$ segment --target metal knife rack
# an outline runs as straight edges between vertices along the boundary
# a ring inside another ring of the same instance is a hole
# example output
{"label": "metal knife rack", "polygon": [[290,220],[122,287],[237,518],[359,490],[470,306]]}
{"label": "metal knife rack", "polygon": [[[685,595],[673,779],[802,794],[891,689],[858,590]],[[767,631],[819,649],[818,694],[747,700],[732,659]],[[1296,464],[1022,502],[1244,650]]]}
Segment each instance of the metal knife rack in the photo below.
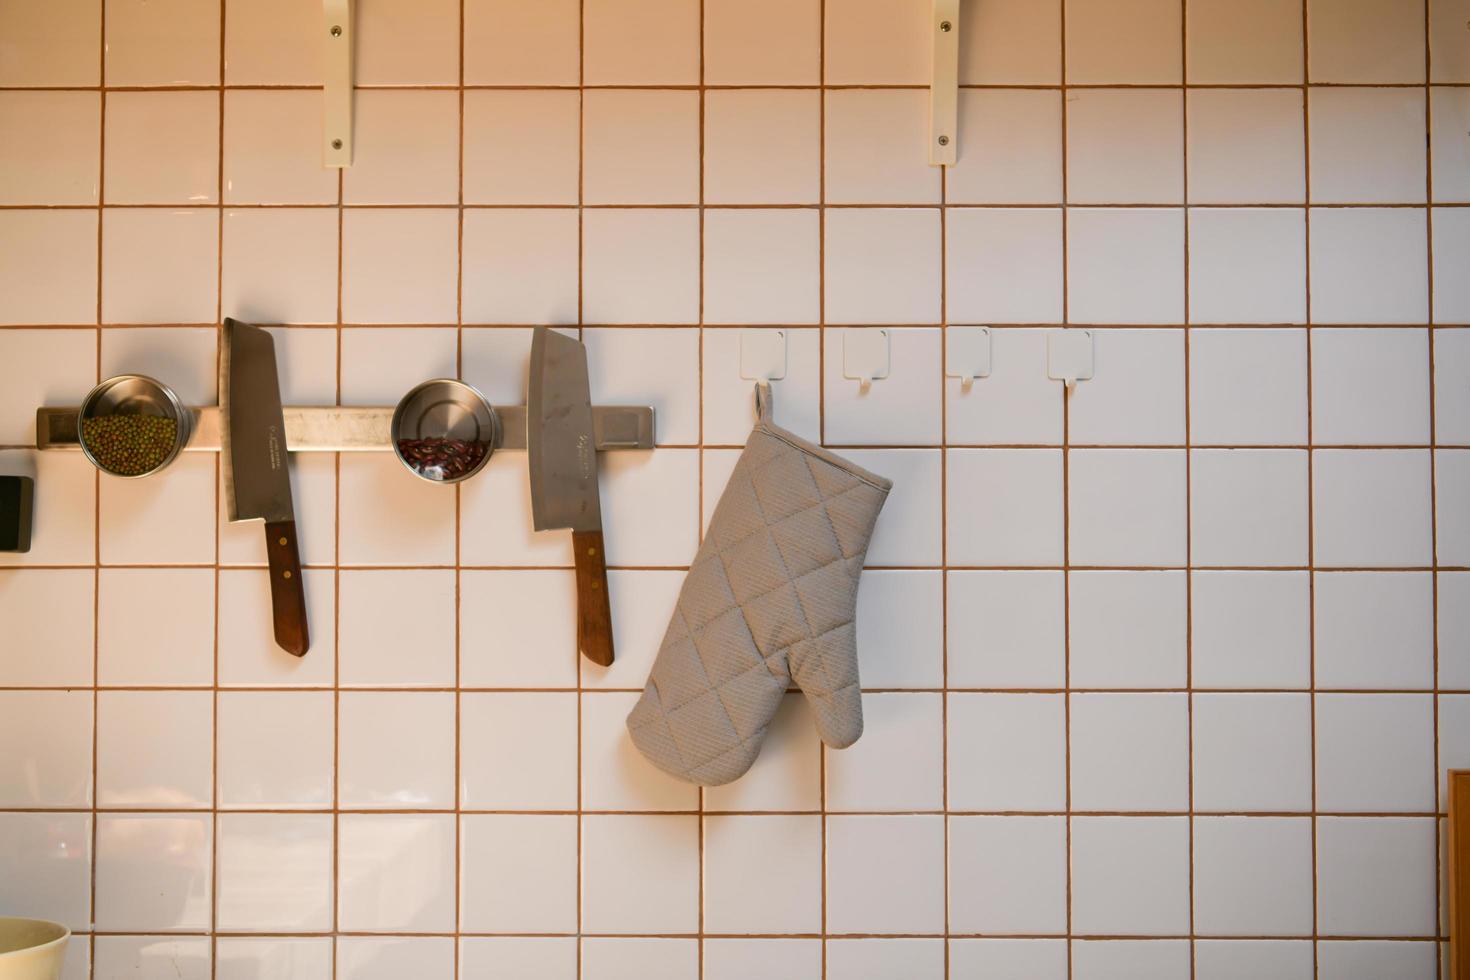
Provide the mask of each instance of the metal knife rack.
{"label": "metal knife rack", "polygon": [[[288,452],[391,452],[390,425],[394,407],[284,406],[283,411]],[[598,451],[654,448],[654,409],[646,406],[597,406],[593,408],[594,434]],[[73,407],[38,408],[36,418],[36,445],[39,450],[81,450],[78,432],[79,408]],[[184,451],[219,451],[221,447],[221,415],[219,406],[190,407],[194,427]],[[499,422],[498,437],[492,450],[524,450],[526,446],[526,405],[493,407]]]}

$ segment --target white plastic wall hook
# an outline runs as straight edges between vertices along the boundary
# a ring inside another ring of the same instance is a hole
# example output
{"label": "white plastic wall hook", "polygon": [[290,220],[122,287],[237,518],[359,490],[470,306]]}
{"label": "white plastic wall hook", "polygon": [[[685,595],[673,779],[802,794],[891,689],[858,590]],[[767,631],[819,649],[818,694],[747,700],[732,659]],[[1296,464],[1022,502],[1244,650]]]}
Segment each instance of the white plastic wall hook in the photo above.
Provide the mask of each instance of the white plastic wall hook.
{"label": "white plastic wall hook", "polygon": [[960,0],[933,0],[931,31],[932,43],[929,138],[928,152],[930,165],[954,165],[957,158],[957,115]]}
{"label": "white plastic wall hook", "polygon": [[881,328],[846,328],[843,332],[843,373],[846,378],[858,380],[862,391],[867,392],[873,380],[887,378],[890,370],[890,347],[888,330]]}
{"label": "white plastic wall hook", "polygon": [[744,328],[741,333],[740,354],[740,370],[742,379],[757,381],[779,380],[787,375],[787,351],[786,334],[783,329],[759,328]]}
{"label": "white plastic wall hook", "polygon": [[989,329],[983,326],[963,326],[951,325],[945,330],[946,358],[945,372],[947,376],[959,378],[963,389],[968,389],[976,378],[987,377],[991,371],[991,341]]}
{"label": "white plastic wall hook", "polygon": [[323,160],[326,167],[345,167],[351,165],[353,152],[353,73],[354,17],[353,0],[323,0],[324,87],[323,92]]}
{"label": "white plastic wall hook", "polygon": [[1048,332],[1048,377],[1055,380],[1062,380],[1069,389],[1078,381],[1093,378],[1094,372],[1093,339],[1091,331],[1079,329],[1059,329]]}

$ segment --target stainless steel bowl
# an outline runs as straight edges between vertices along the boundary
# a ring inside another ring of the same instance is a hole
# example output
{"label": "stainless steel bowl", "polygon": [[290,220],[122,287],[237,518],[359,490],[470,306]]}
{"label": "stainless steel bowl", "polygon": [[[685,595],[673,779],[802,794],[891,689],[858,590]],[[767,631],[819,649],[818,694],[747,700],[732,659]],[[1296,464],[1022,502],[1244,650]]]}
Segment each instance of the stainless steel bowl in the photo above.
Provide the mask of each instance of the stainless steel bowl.
{"label": "stainless steel bowl", "polygon": [[[171,388],[152,378],[141,375],[120,375],[106,380],[94,387],[83,400],[78,417],[78,440],[87,459],[101,471],[122,478],[141,478],[162,470],[175,460],[188,442],[192,431],[192,414]],[[118,473],[104,464],[96,455],[83,436],[87,420],[111,415],[144,415],[168,418],[175,422],[175,439],[170,451],[153,467],[143,473]]]}
{"label": "stainless steel bowl", "polygon": [[407,393],[396,407],[390,423],[390,430],[394,451],[401,463],[415,475],[432,483],[449,484],[463,481],[481,470],[490,458],[499,436],[499,422],[493,408],[480,392],[466,383],[452,379],[434,379],[420,384]]}

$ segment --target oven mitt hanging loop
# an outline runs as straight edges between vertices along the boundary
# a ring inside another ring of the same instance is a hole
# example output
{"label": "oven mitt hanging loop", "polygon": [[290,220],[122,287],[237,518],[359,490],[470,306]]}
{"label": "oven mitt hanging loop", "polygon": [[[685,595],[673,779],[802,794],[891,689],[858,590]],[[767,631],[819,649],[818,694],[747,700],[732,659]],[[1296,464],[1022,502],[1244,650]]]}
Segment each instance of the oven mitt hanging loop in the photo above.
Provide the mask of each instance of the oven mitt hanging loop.
{"label": "oven mitt hanging loop", "polygon": [[627,720],[636,747],[658,767],[689,782],[719,786],[749,770],[784,692],[794,683],[809,700],[821,740],[836,749],[851,745],[863,732],[855,630],[856,595],[867,547],[891,482],[773,424],[769,384],[757,386],[758,420],[723,493],[685,581],[644,692]]}

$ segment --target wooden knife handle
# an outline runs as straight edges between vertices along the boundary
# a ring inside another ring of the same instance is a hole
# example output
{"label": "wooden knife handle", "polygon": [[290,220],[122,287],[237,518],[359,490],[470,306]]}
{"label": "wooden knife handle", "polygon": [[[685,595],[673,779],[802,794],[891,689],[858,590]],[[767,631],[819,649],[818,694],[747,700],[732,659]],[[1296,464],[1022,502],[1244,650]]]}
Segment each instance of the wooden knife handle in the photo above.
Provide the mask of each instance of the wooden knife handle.
{"label": "wooden knife handle", "polygon": [[593,663],[609,667],[614,661],[614,649],[603,538],[603,532],[599,531],[573,532],[572,537],[575,555],[575,570],[577,593],[577,639],[579,651]]}
{"label": "wooden knife handle", "polygon": [[275,640],[282,649],[298,657],[304,656],[309,648],[309,635],[301,566],[298,548],[296,525],[294,521],[265,523],[274,631]]}

